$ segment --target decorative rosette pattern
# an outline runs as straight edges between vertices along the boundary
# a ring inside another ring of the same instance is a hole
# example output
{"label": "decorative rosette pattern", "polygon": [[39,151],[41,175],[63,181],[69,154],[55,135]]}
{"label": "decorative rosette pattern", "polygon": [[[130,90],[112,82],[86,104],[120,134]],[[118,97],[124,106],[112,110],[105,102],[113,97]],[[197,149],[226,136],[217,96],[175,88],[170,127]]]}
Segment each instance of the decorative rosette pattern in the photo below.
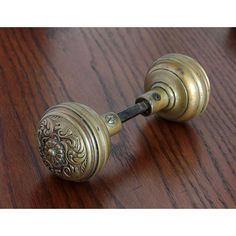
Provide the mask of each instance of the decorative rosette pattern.
{"label": "decorative rosette pattern", "polygon": [[62,118],[58,116],[49,116],[42,120],[39,127],[38,132],[39,144],[39,148],[41,156],[45,164],[51,171],[57,175],[61,176],[70,177],[76,173],[80,173],[82,175],[86,168],[87,162],[87,158],[85,146],[83,140],[78,136],[73,135],[72,128],[68,127],[68,123],[63,122]]}
{"label": "decorative rosette pattern", "polygon": [[73,181],[84,181],[97,173],[104,165],[109,157],[110,149],[110,137],[107,129],[102,119],[96,112],[84,105],[76,103],[63,103],[49,109],[44,115],[39,123],[38,132],[38,141],[40,154],[44,163],[49,169],[53,173],[61,178]]}

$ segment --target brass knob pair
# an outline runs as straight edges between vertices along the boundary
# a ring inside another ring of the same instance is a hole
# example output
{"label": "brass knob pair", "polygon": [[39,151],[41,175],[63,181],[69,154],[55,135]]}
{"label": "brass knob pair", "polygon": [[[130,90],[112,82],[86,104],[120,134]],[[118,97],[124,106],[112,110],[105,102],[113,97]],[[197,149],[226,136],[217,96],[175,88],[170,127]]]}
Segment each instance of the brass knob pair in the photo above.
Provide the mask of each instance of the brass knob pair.
{"label": "brass knob pair", "polygon": [[147,116],[157,112],[160,117],[168,120],[177,121],[186,121],[199,115],[205,110],[208,103],[210,92],[210,84],[207,75],[201,66],[193,58],[179,54],[169,54],[160,58],[154,62],[148,71],[144,83],[144,87],[145,93],[138,97],[134,105],[119,113],[109,112],[103,115],[99,115],[92,109],[84,105],[77,103],[63,103],[50,108],[46,112],[41,119],[38,130],[38,140],[40,153],[43,161],[50,171],[61,178],[73,181],[85,181],[99,172],[105,165],[110,153],[111,145],[110,137],[117,133],[121,130],[123,123],[139,114]]}

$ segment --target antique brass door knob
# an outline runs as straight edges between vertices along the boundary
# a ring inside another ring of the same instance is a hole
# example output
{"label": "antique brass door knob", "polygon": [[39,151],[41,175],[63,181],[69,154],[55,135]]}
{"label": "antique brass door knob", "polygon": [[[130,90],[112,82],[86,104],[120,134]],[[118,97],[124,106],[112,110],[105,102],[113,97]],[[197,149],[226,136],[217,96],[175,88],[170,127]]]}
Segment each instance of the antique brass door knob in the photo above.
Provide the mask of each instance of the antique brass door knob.
{"label": "antique brass door knob", "polygon": [[38,140],[40,153],[43,161],[50,171],[61,178],[73,181],[85,181],[96,174],[102,169],[109,157],[111,144],[110,137],[119,132],[122,127],[122,123],[140,114],[147,116],[156,113],[164,119],[175,121],[186,121],[199,115],[205,110],[208,103],[210,92],[210,84],[207,75],[201,66],[193,58],[179,54],[169,54],[160,58],[154,62],[148,71],[144,83],[144,87],[145,93],[138,97],[134,105],[119,113],[109,112],[103,115],[99,115],[92,109],[84,105],[77,103],[63,103],[50,108],[46,112],[41,119],[38,130]]}

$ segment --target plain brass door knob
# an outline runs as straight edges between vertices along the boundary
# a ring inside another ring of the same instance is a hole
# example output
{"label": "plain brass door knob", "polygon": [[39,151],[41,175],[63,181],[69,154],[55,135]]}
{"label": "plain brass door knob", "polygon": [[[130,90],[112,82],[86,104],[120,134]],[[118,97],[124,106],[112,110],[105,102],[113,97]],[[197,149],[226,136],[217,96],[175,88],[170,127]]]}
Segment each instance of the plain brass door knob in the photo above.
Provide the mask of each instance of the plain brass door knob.
{"label": "plain brass door knob", "polygon": [[147,73],[144,84],[145,93],[138,97],[134,105],[119,113],[109,112],[103,115],[99,115],[92,109],[84,105],[77,103],[65,103],[57,105],[48,109],[41,119],[38,130],[38,140],[40,153],[43,161],[50,171],[61,178],[73,181],[85,181],[99,172],[104,166],[109,157],[111,144],[110,137],[120,131],[123,123],[139,114],[146,115],[150,115],[156,113],[163,118],[174,121],[185,121],[193,118],[199,115],[205,110],[208,103],[210,92],[210,84],[207,75],[201,66],[193,58],[179,54],[168,54],[155,61],[150,68]]}

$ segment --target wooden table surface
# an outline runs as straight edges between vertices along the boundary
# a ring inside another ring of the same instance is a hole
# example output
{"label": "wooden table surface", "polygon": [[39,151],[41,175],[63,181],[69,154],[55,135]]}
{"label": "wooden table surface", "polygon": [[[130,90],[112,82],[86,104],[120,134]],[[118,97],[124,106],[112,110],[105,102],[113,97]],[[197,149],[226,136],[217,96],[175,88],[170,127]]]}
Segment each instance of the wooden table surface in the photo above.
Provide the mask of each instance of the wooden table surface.
{"label": "wooden table surface", "polygon": [[[129,29],[94,28],[90,29],[83,28],[51,29],[0,29],[0,198],[0,207],[5,208],[175,208],[236,208],[236,86],[235,74],[236,66],[236,30],[232,29],[207,28],[201,29],[159,29],[151,28]],[[110,111],[118,112],[127,106],[132,105],[136,97],[142,93],[145,73],[153,60],[169,52],[176,52],[186,54],[195,58],[200,62],[209,75],[212,91],[208,108],[203,115],[187,123],[175,123],[166,121],[154,116],[147,118],[140,116],[126,123],[121,133],[112,138],[112,153],[104,170],[96,177],[85,183],[75,183],[61,180],[52,176],[44,166],[39,155],[36,137],[37,124],[43,112],[50,106],[66,101],[77,101],[92,107],[100,114]]]}

